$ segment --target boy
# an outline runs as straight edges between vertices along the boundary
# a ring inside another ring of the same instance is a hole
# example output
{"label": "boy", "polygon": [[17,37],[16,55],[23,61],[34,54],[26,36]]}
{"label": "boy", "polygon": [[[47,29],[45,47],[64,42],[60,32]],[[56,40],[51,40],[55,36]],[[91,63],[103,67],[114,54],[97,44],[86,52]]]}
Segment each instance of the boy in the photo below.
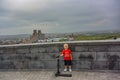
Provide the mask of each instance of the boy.
{"label": "boy", "polygon": [[71,51],[68,46],[68,44],[64,44],[64,49],[61,54],[62,55],[59,55],[64,57],[64,66],[65,64],[64,68],[65,66],[64,71],[67,71],[67,68],[69,68],[69,71],[72,72],[71,66],[72,64],[72,55]]}

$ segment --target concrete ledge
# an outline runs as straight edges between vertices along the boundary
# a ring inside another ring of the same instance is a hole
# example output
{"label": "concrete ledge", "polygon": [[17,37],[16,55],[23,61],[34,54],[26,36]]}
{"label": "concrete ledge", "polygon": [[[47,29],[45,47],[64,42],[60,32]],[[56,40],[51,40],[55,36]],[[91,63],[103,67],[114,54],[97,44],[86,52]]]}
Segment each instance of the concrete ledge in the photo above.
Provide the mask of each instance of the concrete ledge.
{"label": "concrete ledge", "polygon": [[0,47],[8,47],[21,46],[30,46],[39,45],[43,45],[56,44],[65,44],[63,43],[75,44],[80,43],[78,44],[83,43],[119,43],[120,45],[120,40],[88,40],[84,41],[72,41],[58,42],[52,42],[40,43],[36,43],[24,44],[20,44],[6,45],[0,45]]}

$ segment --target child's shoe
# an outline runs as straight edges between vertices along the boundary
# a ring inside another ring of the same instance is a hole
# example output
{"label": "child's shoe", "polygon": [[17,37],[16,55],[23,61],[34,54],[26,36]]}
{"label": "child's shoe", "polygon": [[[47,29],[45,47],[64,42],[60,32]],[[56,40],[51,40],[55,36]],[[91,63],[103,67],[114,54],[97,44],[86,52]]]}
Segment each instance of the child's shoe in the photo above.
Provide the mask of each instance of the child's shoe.
{"label": "child's shoe", "polygon": [[72,69],[69,69],[69,72],[72,72]]}
{"label": "child's shoe", "polygon": [[66,72],[67,70],[65,67],[64,71]]}

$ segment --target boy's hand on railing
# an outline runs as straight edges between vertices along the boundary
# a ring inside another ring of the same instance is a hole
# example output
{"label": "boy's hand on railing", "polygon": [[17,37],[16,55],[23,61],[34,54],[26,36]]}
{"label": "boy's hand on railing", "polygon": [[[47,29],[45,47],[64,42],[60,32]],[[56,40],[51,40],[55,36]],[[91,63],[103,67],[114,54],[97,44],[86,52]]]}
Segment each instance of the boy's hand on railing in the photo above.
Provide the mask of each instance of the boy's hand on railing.
{"label": "boy's hand on railing", "polygon": [[56,56],[56,58],[60,58],[60,54],[59,56]]}
{"label": "boy's hand on railing", "polygon": [[59,58],[64,55],[61,53],[59,54],[61,55],[56,56],[56,58]]}

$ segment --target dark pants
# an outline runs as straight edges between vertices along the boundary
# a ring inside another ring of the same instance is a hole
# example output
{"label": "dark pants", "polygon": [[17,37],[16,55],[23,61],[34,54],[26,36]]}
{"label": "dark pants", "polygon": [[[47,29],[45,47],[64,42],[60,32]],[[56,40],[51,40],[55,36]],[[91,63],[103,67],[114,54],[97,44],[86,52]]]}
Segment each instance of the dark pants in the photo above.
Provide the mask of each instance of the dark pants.
{"label": "dark pants", "polygon": [[64,60],[64,65],[67,66],[71,66],[72,65],[72,61],[70,60]]}

